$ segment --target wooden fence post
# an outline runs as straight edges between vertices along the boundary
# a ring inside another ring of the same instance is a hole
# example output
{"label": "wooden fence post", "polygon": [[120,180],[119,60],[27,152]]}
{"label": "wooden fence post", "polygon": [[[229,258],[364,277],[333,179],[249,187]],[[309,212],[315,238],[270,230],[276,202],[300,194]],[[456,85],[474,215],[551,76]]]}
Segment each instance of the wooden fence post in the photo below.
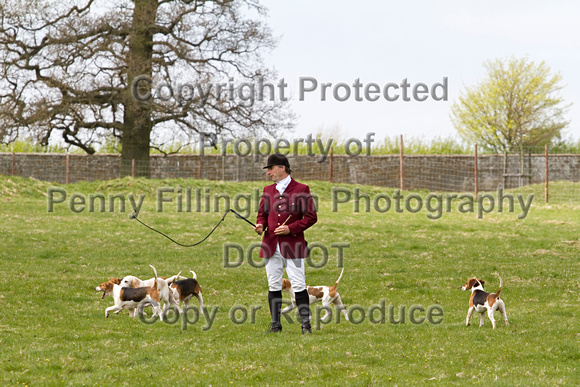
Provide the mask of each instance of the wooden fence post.
{"label": "wooden fence post", "polygon": [[203,165],[202,156],[200,153],[199,157],[198,170],[198,179],[201,180],[202,178],[202,167]]}
{"label": "wooden fence post", "polygon": [[133,157],[132,162],[132,178],[135,178],[135,160]]}
{"label": "wooden fence post", "polygon": [[477,144],[475,144],[474,161],[474,180],[475,196],[477,199],[478,193],[478,148]]}
{"label": "wooden fence post", "polygon": [[546,143],[545,148],[545,203],[547,204],[549,201],[549,167],[548,150],[548,146]]}
{"label": "wooden fence post", "polygon": [[66,176],[65,181],[66,179],[66,184],[69,184],[70,180],[70,156],[67,152],[66,157]]}
{"label": "wooden fence post", "polygon": [[332,182],[333,182],[333,147],[330,148],[329,163],[329,181]]}
{"label": "wooden fence post", "polygon": [[400,135],[400,190],[403,191],[404,189],[404,165],[403,158],[404,150],[403,152],[404,147],[403,140],[403,135]]}

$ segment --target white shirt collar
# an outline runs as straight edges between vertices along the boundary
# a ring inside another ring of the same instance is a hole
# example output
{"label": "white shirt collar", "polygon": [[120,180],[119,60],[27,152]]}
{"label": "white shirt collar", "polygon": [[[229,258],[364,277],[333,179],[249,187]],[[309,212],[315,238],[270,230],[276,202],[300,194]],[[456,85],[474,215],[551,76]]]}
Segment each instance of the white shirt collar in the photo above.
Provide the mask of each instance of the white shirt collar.
{"label": "white shirt collar", "polygon": [[287,176],[287,177],[280,181],[276,183],[276,188],[280,194],[283,194],[286,189],[292,180],[290,175]]}

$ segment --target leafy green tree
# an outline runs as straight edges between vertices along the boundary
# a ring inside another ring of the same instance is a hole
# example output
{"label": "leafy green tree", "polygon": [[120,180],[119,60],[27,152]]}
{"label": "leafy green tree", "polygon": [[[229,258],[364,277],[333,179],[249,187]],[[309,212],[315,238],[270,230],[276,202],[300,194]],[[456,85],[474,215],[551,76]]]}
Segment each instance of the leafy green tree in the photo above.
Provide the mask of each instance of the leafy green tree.
{"label": "leafy green tree", "polygon": [[568,124],[565,115],[570,105],[566,105],[558,93],[562,88],[560,84],[562,77],[558,74],[552,75],[544,62],[537,64],[525,58],[507,60],[497,60],[486,62],[487,77],[477,85],[466,89],[452,106],[451,111],[452,121],[460,136],[468,142],[475,143],[489,151],[498,152],[520,152],[523,148],[548,144],[560,138],[561,132]]}

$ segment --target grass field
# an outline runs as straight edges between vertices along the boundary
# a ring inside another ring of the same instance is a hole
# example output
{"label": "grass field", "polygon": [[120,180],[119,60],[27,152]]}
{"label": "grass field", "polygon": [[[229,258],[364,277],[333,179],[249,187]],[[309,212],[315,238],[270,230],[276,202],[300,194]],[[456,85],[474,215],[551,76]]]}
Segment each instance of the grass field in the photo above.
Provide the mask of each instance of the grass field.
{"label": "grass field", "polygon": [[[144,195],[139,218],[184,243],[192,243],[204,237],[219,220],[225,210],[195,212],[195,196],[191,212],[177,212],[178,187],[202,193],[202,210],[204,196],[252,194],[266,183],[225,183],[190,180],[150,180],[132,179],[64,185],[0,176],[0,277],[0,379],[4,385],[172,385],[404,385],[417,384],[580,385],[580,206],[571,204],[542,205],[538,196],[525,219],[518,219],[519,210],[487,213],[479,220],[474,212],[461,213],[455,205],[435,221],[427,217],[428,212],[386,211],[353,212],[353,202],[338,205],[336,213],[332,211],[332,183],[307,182],[319,199],[319,222],[306,232],[308,241],[328,247],[329,255],[324,258],[321,247],[313,252],[314,267],[307,267],[307,283],[332,285],[340,272],[336,243],[345,244],[343,260],[345,271],[338,290],[355,323],[333,322],[314,330],[313,336],[301,336],[299,323],[285,323],[281,335],[265,335],[269,322],[265,271],[247,262],[233,268],[224,264],[224,244],[237,244],[245,250],[260,240],[248,224],[230,214],[205,243],[193,248],[181,248],[130,219],[129,194]],[[112,298],[101,299],[94,287],[110,278],[132,274],[144,279],[152,277],[151,263],[162,277],[195,269],[204,292],[206,307],[214,313],[211,325],[203,318],[184,329],[182,322],[146,324],[124,312],[105,319],[104,309],[112,304]],[[469,295],[459,289],[468,277],[475,275],[486,280],[486,291],[495,291],[499,283],[493,272],[500,273],[510,326],[505,326],[497,313],[497,329],[492,330],[489,320],[479,329],[479,317],[475,315],[469,328],[465,324]],[[68,198],[48,211],[47,191],[52,187],[63,188]],[[106,199],[105,211],[89,210],[88,199],[99,193]],[[360,193],[394,195],[393,190],[359,186]],[[109,194],[127,197],[125,212],[120,212],[120,199],[109,209]],[[166,194],[162,213],[156,196],[162,187],[176,189]],[[427,310],[437,305],[444,315],[427,321]],[[381,305],[385,305],[385,320],[381,321]],[[256,208],[251,208],[250,220],[254,221]]]}

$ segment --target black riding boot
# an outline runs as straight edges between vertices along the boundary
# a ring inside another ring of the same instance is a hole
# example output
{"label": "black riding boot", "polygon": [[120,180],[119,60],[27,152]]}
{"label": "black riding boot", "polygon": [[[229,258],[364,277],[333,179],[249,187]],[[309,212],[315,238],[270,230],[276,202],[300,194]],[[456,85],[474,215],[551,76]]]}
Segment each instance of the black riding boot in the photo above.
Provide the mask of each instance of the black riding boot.
{"label": "black riding boot", "polygon": [[281,291],[268,291],[268,300],[271,317],[271,325],[268,333],[276,333],[282,331],[282,326],[280,322],[280,315],[282,304],[282,296]]}
{"label": "black riding boot", "polygon": [[310,316],[309,297],[308,292],[306,289],[300,292],[295,293],[295,297],[297,306],[301,320],[302,324],[302,334],[312,334],[310,320]]}

